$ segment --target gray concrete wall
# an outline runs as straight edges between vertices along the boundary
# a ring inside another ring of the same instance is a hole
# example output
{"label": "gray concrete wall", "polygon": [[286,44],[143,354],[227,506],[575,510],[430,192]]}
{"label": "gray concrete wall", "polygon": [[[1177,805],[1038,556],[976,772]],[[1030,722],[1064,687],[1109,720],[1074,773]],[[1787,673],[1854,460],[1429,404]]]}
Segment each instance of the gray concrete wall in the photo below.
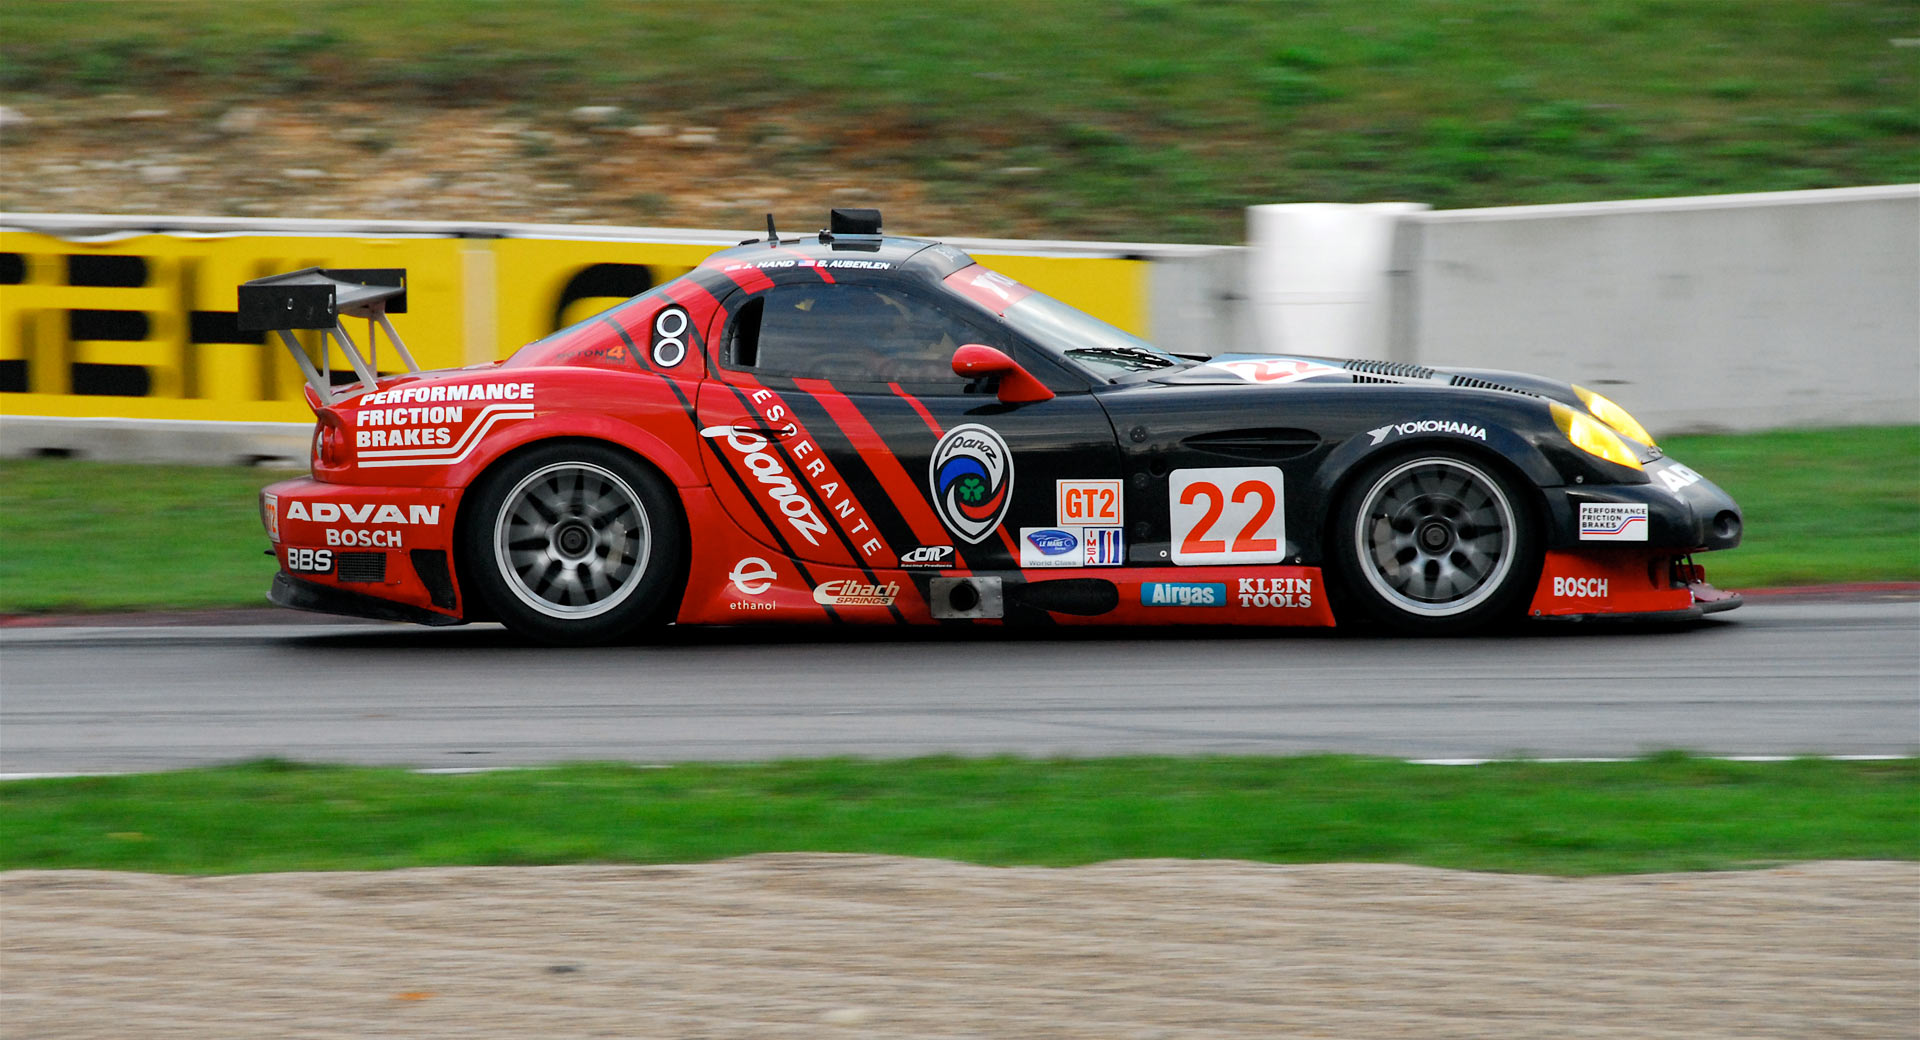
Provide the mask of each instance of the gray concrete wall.
{"label": "gray concrete wall", "polygon": [[1582,382],[1619,401],[1656,433],[1920,422],[1920,185],[1899,186],[1550,206],[1428,212],[1405,217],[1395,259],[1398,293],[1385,354],[1396,359],[1528,371]]}

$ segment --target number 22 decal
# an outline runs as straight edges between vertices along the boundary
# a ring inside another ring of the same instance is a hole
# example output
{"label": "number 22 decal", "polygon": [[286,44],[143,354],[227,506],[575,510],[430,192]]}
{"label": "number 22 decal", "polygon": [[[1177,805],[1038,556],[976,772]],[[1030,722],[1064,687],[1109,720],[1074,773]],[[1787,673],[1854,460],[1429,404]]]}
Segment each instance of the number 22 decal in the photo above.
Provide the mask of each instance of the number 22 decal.
{"label": "number 22 decal", "polygon": [[1283,561],[1285,544],[1282,472],[1277,467],[1234,467],[1176,471],[1171,475],[1169,505],[1172,536],[1172,562],[1179,566],[1227,563],[1277,563]]}

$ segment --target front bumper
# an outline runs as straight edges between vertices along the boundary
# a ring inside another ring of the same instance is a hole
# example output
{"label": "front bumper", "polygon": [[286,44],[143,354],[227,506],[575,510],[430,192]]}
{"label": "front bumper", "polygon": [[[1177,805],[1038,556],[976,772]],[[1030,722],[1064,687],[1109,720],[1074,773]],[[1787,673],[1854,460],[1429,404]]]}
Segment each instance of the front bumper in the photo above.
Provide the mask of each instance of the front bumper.
{"label": "front bumper", "polygon": [[436,624],[459,624],[465,616],[454,563],[454,533],[460,489],[340,485],[301,478],[273,484],[260,493],[261,517],[281,568],[268,599],[297,609]]}
{"label": "front bumper", "polygon": [[1669,457],[1645,464],[1650,483],[1626,485],[1569,485],[1545,489],[1548,510],[1547,549],[1573,551],[1634,545],[1691,553],[1734,548],[1742,540],[1744,520],[1739,506],[1725,491]]}

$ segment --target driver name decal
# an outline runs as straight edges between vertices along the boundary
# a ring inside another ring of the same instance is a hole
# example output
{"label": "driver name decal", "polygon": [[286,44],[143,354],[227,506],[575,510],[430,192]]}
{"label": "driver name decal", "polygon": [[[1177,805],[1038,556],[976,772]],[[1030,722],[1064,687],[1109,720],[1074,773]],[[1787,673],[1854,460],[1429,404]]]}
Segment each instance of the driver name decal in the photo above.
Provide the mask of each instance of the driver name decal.
{"label": "driver name decal", "polygon": [[1014,469],[1007,445],[997,432],[981,424],[964,424],[950,429],[938,442],[930,459],[929,478],[934,507],[946,528],[965,541],[976,545],[998,528],[1009,506],[1014,480]]}

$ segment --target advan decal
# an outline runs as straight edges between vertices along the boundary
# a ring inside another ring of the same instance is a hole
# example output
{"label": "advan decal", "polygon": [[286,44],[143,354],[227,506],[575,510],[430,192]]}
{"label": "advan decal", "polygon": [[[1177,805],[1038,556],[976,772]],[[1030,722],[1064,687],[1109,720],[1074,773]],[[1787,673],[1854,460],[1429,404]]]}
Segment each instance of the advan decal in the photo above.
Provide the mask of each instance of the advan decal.
{"label": "advan decal", "polygon": [[1014,468],[1006,442],[993,429],[977,424],[964,424],[951,429],[939,440],[930,459],[929,478],[935,508],[946,528],[968,543],[980,543],[999,526],[1009,506],[1014,480]]}

